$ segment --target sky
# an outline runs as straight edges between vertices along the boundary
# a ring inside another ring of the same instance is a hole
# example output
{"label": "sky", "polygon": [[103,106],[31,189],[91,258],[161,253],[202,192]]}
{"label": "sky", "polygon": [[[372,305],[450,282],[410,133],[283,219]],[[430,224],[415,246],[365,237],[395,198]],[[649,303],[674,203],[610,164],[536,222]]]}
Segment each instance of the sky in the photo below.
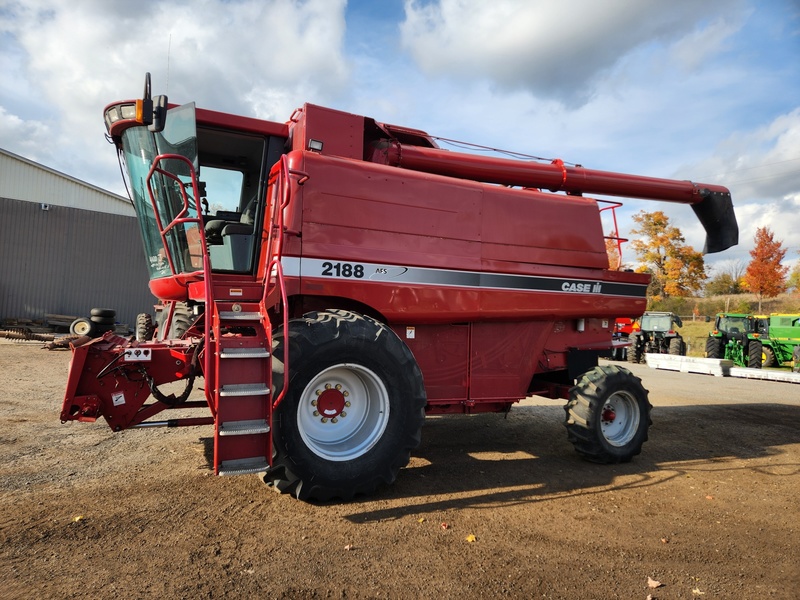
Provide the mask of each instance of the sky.
{"label": "sky", "polygon": [[[800,262],[800,0],[317,0],[5,0],[0,0],[0,147],[115,193],[125,194],[115,152],[104,138],[103,109],[110,102],[141,97],[145,72],[152,73],[153,94],[167,93],[171,103],[195,102],[203,108],[285,122],[295,108],[309,102],[371,117],[378,121],[425,130],[432,135],[581,164],[588,168],[725,185],[731,190],[740,231],[739,246],[705,258],[712,274],[748,264],[756,229],[767,225],[788,251],[785,264]],[[631,216],[640,211],[663,210],[693,248],[702,250],[705,235],[688,205],[629,200],[618,214],[621,235],[630,236]],[[635,264],[635,255],[622,249],[624,261]]]}

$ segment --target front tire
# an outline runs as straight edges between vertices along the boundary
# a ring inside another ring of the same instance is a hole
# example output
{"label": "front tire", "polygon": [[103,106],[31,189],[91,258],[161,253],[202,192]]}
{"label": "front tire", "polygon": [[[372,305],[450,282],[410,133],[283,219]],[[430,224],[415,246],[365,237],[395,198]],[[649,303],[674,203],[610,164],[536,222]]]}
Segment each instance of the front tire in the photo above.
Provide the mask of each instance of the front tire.
{"label": "front tire", "polygon": [[[411,450],[419,444],[426,400],[421,371],[409,349],[390,328],[372,319],[342,309],[307,314],[289,322],[289,378],[287,392],[273,417],[274,451],[273,468],[266,474],[265,481],[280,491],[292,493],[301,500],[351,499],[354,495],[373,493],[379,484],[392,484],[401,468],[409,462]],[[283,387],[283,346],[286,341],[283,330],[274,335],[273,381],[276,397]]]}
{"label": "front tire", "polygon": [[648,438],[648,429],[651,422],[650,414],[652,407],[648,399],[648,392],[643,387],[640,379],[626,369],[613,366],[599,366],[581,376],[576,385],[570,390],[569,403],[565,406],[566,416],[565,425],[568,431],[568,438],[582,457],[593,462],[604,463],[617,463],[628,462],[641,452],[642,445]]}
{"label": "front tire", "polygon": [[750,340],[747,346],[747,368],[755,368],[759,369],[762,368],[762,342],[759,340]]}

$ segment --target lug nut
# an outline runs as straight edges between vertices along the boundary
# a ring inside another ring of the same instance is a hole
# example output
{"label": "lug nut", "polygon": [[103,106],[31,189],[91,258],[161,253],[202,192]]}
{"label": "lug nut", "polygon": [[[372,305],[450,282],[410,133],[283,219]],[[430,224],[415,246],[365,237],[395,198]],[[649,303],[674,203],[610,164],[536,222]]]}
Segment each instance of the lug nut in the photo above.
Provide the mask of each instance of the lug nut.
{"label": "lug nut", "polygon": [[331,419],[331,422],[335,424],[336,423],[338,422],[338,419],[335,417]]}
{"label": "lug nut", "polygon": [[325,417],[324,416],[321,420],[322,423],[327,423],[328,421],[329,420]]}
{"label": "lug nut", "polygon": [[321,414],[317,411],[314,411],[313,414],[313,416],[317,417],[318,416]]}
{"label": "lug nut", "polygon": [[347,416],[347,413],[344,411],[343,410],[340,414],[341,417],[343,418]]}
{"label": "lug nut", "polygon": [[312,406],[317,406],[317,400],[312,400],[311,403]]}
{"label": "lug nut", "polygon": [[345,407],[348,407],[348,409],[351,405],[352,404],[348,401],[345,402]]}

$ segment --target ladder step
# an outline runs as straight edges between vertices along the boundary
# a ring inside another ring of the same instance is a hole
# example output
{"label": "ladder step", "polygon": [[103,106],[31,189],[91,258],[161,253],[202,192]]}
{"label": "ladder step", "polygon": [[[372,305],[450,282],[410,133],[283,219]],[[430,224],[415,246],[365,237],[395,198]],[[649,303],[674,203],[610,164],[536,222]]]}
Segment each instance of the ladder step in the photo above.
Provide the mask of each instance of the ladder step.
{"label": "ladder step", "polygon": [[266,348],[260,347],[255,347],[251,348],[226,348],[221,351],[220,359],[241,358],[267,358],[270,356],[270,352]]}
{"label": "ladder step", "polygon": [[233,384],[225,385],[220,388],[219,394],[221,397],[242,396],[269,395],[269,390],[264,383],[250,383],[246,384]]}
{"label": "ladder step", "polygon": [[246,435],[268,433],[270,429],[265,419],[252,420],[230,421],[221,424],[219,430],[219,436]]}
{"label": "ladder step", "polygon": [[269,466],[264,456],[222,461],[218,470],[218,475],[223,476],[249,474],[261,472],[268,470]]}
{"label": "ladder step", "polygon": [[259,321],[262,315],[258,312],[246,312],[224,311],[220,311],[219,316],[222,321]]}

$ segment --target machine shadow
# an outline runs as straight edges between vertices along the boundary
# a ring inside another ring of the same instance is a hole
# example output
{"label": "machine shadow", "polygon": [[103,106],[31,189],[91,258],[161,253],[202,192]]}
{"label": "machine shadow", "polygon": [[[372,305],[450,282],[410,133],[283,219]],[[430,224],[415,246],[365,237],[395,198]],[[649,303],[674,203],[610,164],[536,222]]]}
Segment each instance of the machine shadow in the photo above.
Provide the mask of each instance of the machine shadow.
{"label": "machine shadow", "polygon": [[[413,454],[409,466],[401,471],[395,483],[382,489],[375,500],[407,499],[404,507],[373,510],[374,502],[351,503],[352,513],[346,518],[359,523],[434,513],[450,509],[492,507],[552,500],[559,497],[602,493],[610,489],[654,486],[692,471],[748,468],[732,459],[751,459],[781,454],[781,446],[800,443],[800,407],[777,404],[737,404],[708,406],[654,407],[648,441],[641,454],[626,464],[604,465],[587,462],[571,449],[563,426],[564,412],[560,406],[515,407],[507,416],[492,414],[429,418],[423,429],[422,443]],[[800,465],[789,465],[790,469],[800,473]]]}

